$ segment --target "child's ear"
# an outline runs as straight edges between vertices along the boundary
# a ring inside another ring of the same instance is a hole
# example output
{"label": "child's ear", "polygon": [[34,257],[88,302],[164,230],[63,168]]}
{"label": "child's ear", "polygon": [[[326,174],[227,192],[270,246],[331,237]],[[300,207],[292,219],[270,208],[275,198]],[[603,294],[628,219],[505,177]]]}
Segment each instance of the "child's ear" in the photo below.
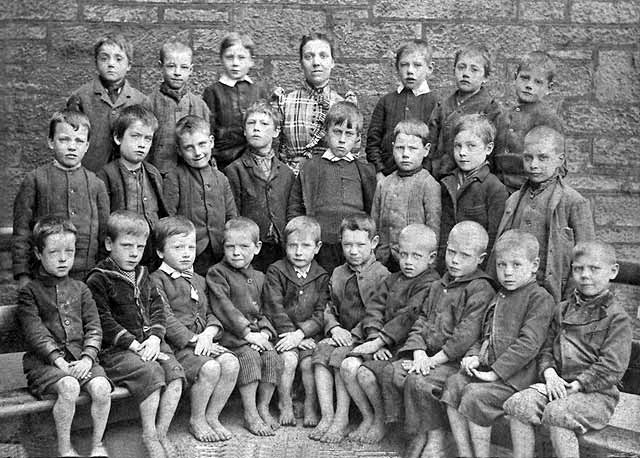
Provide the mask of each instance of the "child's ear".
{"label": "child's ear", "polygon": [[210,141],[213,149],[214,146],[215,144],[215,139],[213,135],[210,135],[209,138]]}
{"label": "child's ear", "polygon": [[47,138],[47,144],[49,148],[53,150],[54,148],[54,140],[51,138]]}
{"label": "child's ear", "polygon": [[425,153],[425,157],[427,157],[429,155],[430,151],[431,143],[427,143],[424,145]]}
{"label": "child's ear", "polygon": [[494,146],[494,142],[490,142],[486,144],[487,152],[487,156],[491,154],[493,152]]}
{"label": "child's ear", "polygon": [[322,241],[317,241],[316,243],[316,247],[314,251],[314,255],[317,255],[322,245]]}
{"label": "child's ear", "polygon": [[481,265],[483,263],[487,256],[487,254],[485,251],[478,256],[478,265]]}
{"label": "child's ear", "polygon": [[42,255],[39,249],[35,247],[34,248],[34,254],[37,260],[40,261],[41,261]]}
{"label": "child's ear", "polygon": [[164,259],[164,254],[162,250],[156,249],[156,253],[159,259]]}
{"label": "child's ear", "polygon": [[374,235],[376,236],[372,237],[370,243],[371,243],[372,251],[375,251],[379,243],[379,239],[380,240],[378,235]]}
{"label": "child's ear", "polygon": [[113,139],[116,145],[119,146],[121,145],[121,138],[118,138],[116,134],[114,134],[113,137]]}
{"label": "child's ear", "polygon": [[113,242],[109,236],[108,235],[105,239],[105,247],[106,251],[111,252],[112,250]]}
{"label": "child's ear", "polygon": [[430,264],[434,263],[437,256],[437,250],[433,250],[435,251],[430,252],[428,258],[428,263]]}
{"label": "child's ear", "polygon": [[533,272],[532,272],[534,276],[536,275],[539,268],[540,259],[541,258],[537,257],[532,261]]}
{"label": "child's ear", "polygon": [[162,60],[158,60],[157,63],[158,61],[158,66],[161,70],[163,66],[163,64]]}
{"label": "child's ear", "polygon": [[280,130],[281,130],[279,126],[276,126],[274,129],[274,133],[273,137],[274,139],[279,137],[280,135]]}
{"label": "child's ear", "polygon": [[611,271],[609,274],[609,280],[612,280],[616,278],[619,272],[619,264],[617,263],[613,263],[615,264],[611,265]]}
{"label": "child's ear", "polygon": [[261,250],[262,245],[262,241],[259,240],[255,243],[256,249],[254,253],[254,256],[259,254],[259,253]]}
{"label": "child's ear", "polygon": [[427,64],[427,75],[431,75],[433,72],[435,68],[435,63],[432,61]]}

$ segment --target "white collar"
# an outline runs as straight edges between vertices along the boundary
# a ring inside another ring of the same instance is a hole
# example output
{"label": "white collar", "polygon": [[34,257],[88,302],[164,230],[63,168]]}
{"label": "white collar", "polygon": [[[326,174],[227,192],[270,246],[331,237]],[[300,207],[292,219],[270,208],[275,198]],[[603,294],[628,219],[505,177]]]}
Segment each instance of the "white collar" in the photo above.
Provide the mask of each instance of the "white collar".
{"label": "white collar", "polygon": [[175,278],[181,276],[186,273],[188,277],[193,275],[193,272],[191,268],[186,271],[182,272],[175,269],[167,264],[163,261],[159,268],[157,268],[171,277],[171,278]]}
{"label": "white collar", "polygon": [[246,75],[242,78],[240,80],[236,80],[231,78],[225,73],[223,73],[219,78],[219,82],[220,82],[225,85],[231,87],[235,87],[238,81],[245,81],[249,83],[249,84],[253,84],[253,80],[247,75]]}
{"label": "white collar", "polygon": [[[430,92],[430,88],[426,80],[421,83],[419,87],[412,89],[413,95],[417,96],[429,93]],[[401,83],[397,88],[397,93],[400,94],[403,90],[405,88]]]}
{"label": "white collar", "polygon": [[293,266],[294,270],[295,271],[298,278],[306,279],[311,267],[311,263],[304,268],[299,268],[295,266]]}
{"label": "white collar", "polygon": [[322,156],[323,159],[327,159],[331,162],[337,162],[341,160],[345,160],[347,162],[351,162],[356,159],[355,158],[352,153],[353,152],[348,152],[345,156],[341,157],[336,156],[330,149],[327,149],[325,153]]}

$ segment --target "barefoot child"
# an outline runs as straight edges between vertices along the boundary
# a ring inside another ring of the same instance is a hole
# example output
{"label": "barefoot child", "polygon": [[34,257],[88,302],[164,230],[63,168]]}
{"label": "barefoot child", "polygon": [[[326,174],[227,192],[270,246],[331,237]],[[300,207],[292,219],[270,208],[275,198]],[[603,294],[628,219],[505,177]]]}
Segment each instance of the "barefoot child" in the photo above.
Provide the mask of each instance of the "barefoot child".
{"label": "barefoot child", "polygon": [[262,297],[264,274],[252,268],[251,262],[260,249],[259,228],[251,219],[239,217],[230,220],[225,224],[223,261],[210,268],[206,278],[209,291],[209,301],[215,314],[222,324],[225,331],[221,338],[220,343],[234,352],[239,359],[239,370],[237,382],[243,405],[245,427],[253,434],[260,436],[273,436],[278,426],[277,421],[270,415],[269,406],[276,384],[279,380],[282,372],[282,361],[272,344],[278,335],[267,317],[263,314]]}
{"label": "barefoot child", "polygon": [[111,214],[108,221],[105,245],[109,256],[98,264],[90,273],[87,282],[98,307],[104,335],[104,347],[100,357],[107,374],[114,384],[128,388],[139,408],[142,427],[142,442],[151,458],[175,456],[176,450],[166,435],[181,396],[184,372],[164,338],[166,327],[166,302],[151,279],[146,267],[139,265],[149,236],[149,227],[143,216],[127,210],[120,210]]}
{"label": "barefoot child", "polygon": [[295,425],[292,398],[292,388],[297,366],[299,366],[305,393],[304,408],[304,426],[316,426],[318,422],[316,391],[311,356],[324,326],[323,312],[329,300],[328,274],[314,259],[323,243],[320,241],[321,231],[319,223],[311,217],[300,216],[292,219],[286,226],[284,231],[286,258],[276,262],[267,269],[264,294],[265,309],[276,329],[279,339],[275,347],[281,354],[284,364],[284,370],[278,387],[278,391],[281,425]]}
{"label": "barefoot child", "polygon": [[110,408],[112,386],[103,369],[97,362],[97,356],[101,347],[102,331],[97,308],[90,292],[84,283],[71,279],[68,275],[74,263],[76,229],[70,221],[57,217],[46,217],[37,222],[33,230],[33,238],[39,267],[34,278],[19,291],[17,315],[28,349],[23,358],[23,365],[29,388],[38,397],[47,394],[57,394],[53,410],[53,416],[56,428],[59,456],[80,456],[71,444],[70,431],[80,390],[88,392],[92,400],[91,413],[93,424],[92,446],[90,456],[106,456],[107,452],[102,442]]}
{"label": "barefoot child", "polygon": [[341,365],[341,374],[348,392],[361,412],[363,419],[361,424],[348,437],[366,443],[375,443],[381,441],[386,432],[384,407],[379,382],[386,366],[391,364],[397,351],[403,344],[434,281],[440,279],[432,265],[435,260],[437,246],[436,235],[431,229],[422,224],[411,224],[401,231],[399,238],[399,255],[400,271],[387,277],[375,295],[365,304],[366,310],[362,323],[364,343],[356,346]]}
{"label": "barefoot child", "polygon": [[[312,357],[317,392],[321,414],[321,419],[318,425],[309,435],[311,439],[332,443],[341,441],[348,427],[350,398],[340,374],[340,365],[346,356],[362,338],[360,323],[365,313],[365,304],[369,301],[379,285],[389,274],[388,270],[375,259],[374,251],[378,241],[375,224],[367,214],[355,214],[345,218],[342,222],[340,230],[340,237],[346,262],[333,271],[330,281],[330,302],[324,312],[324,330],[327,337],[318,343]],[[334,411],[333,399],[334,380],[336,395],[336,406]]]}
{"label": "barefoot child", "polygon": [[573,251],[572,275],[577,288],[569,298],[557,307],[545,344],[538,358],[538,369],[539,379],[544,381],[515,394],[504,403],[504,410],[510,417],[514,458],[533,458],[535,442],[534,426],[542,424],[548,426],[554,450],[558,458],[580,457],[578,436],[590,431],[605,428],[618,402],[619,392],[617,387],[628,365],[631,350],[632,332],[630,318],[619,301],[609,289],[609,282],[616,277],[618,270],[614,248],[609,244],[598,242],[584,242],[576,245]]}
{"label": "barefoot child", "polygon": [[495,244],[497,278],[502,287],[490,302],[482,320],[481,339],[472,346],[461,361],[461,370],[447,379],[441,401],[447,405],[447,413],[458,451],[458,456],[471,457],[490,457],[491,429],[496,420],[504,415],[502,404],[514,393],[527,387],[536,380],[536,365],[535,358],[544,342],[555,304],[550,294],[535,282],[535,276],[538,266],[538,243],[534,236],[523,231],[513,230],[502,235]]}
{"label": "barefoot child", "polygon": [[205,279],[193,271],[193,262],[195,258],[195,226],[185,217],[168,217],[160,220],[154,231],[157,253],[162,262],[159,268],[151,276],[169,306],[167,310],[167,326],[166,339],[174,351],[176,358],[184,368],[187,381],[191,385],[190,392],[191,409],[190,432],[199,441],[211,442],[227,440],[232,437],[231,433],[220,424],[219,415],[234,387],[238,373],[238,359],[225,348],[215,342],[222,332],[222,325],[212,312],[209,306]]}
{"label": "barefoot child", "polygon": [[487,305],[495,293],[492,278],[480,269],[486,255],[488,236],[482,225],[472,221],[463,221],[454,226],[449,234],[446,253],[446,271],[442,279],[434,283],[404,346],[398,352],[400,360],[387,367],[383,376],[382,391],[385,402],[386,422],[401,420],[401,407],[404,402],[404,417],[405,431],[413,436],[407,448],[407,456],[412,458],[438,456],[443,456],[446,448],[445,435],[447,428],[446,410],[439,400],[447,378],[458,370],[460,359],[480,337],[481,320]]}

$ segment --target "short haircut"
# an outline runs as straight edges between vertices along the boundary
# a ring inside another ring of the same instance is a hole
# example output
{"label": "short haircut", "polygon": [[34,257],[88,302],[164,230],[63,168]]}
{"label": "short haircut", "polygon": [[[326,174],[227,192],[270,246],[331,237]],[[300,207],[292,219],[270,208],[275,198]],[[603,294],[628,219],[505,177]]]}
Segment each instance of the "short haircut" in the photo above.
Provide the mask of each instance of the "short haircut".
{"label": "short haircut", "polygon": [[176,140],[179,147],[181,146],[180,141],[181,137],[186,134],[193,134],[197,132],[201,132],[210,135],[210,123],[200,116],[194,115],[187,115],[178,120],[175,129]]}
{"label": "short haircut", "polygon": [[251,56],[253,56],[255,45],[253,41],[249,35],[244,34],[240,34],[236,32],[231,32],[223,37],[220,46],[219,57],[220,55],[221,59],[225,51],[229,48],[235,45],[240,45],[248,50]]}
{"label": "short haircut", "polygon": [[123,235],[140,236],[148,237],[150,232],[149,224],[143,216],[135,212],[128,210],[118,210],[111,213],[107,221],[106,236],[115,241],[118,237]]}
{"label": "short haircut", "polygon": [[187,52],[191,56],[194,54],[190,46],[183,42],[175,38],[171,38],[163,43],[160,49],[159,54],[159,59],[163,64],[167,55],[172,52],[182,53],[183,52]]}
{"label": "short haircut", "polygon": [[407,238],[412,241],[416,241],[424,243],[428,247],[429,251],[435,251],[437,248],[437,237],[434,231],[429,227],[424,224],[415,223],[407,226],[402,229],[399,235],[399,241],[404,238]]}
{"label": "short haircut", "polygon": [[114,137],[120,139],[122,138],[126,130],[134,123],[138,121],[142,123],[144,126],[151,127],[154,132],[158,129],[158,121],[153,112],[141,105],[132,105],[123,108],[120,112],[113,125],[112,130]]}
{"label": "short haircut", "polygon": [[160,219],[156,224],[153,231],[155,248],[162,252],[168,238],[177,235],[187,235],[195,232],[195,226],[189,219],[183,216],[176,216],[172,217],[165,217]]}
{"label": "short haircut", "polygon": [[301,62],[303,58],[303,48],[308,42],[317,40],[326,42],[329,45],[332,58],[335,58],[334,48],[333,43],[329,36],[325,34],[317,32],[314,32],[307,35],[303,35],[300,42],[299,51],[299,55]]}
{"label": "short haircut", "polygon": [[91,128],[91,124],[87,115],[81,112],[74,110],[65,109],[63,110],[54,112],[49,121],[48,137],[51,141],[54,138],[57,125],[63,123],[69,124],[76,132],[82,127],[86,127],[87,131],[87,140],[90,140]]}
{"label": "short haircut", "polygon": [[355,213],[345,217],[340,224],[339,233],[341,237],[345,230],[356,231],[363,231],[367,233],[370,241],[377,235],[376,223],[372,217],[365,213]]}
{"label": "short haircut", "polygon": [[235,217],[226,222],[224,228],[224,232],[225,240],[229,232],[240,232],[245,234],[249,236],[256,245],[260,240],[260,228],[251,218],[241,217]]}
{"label": "short haircut", "polygon": [[243,120],[243,125],[245,125],[247,120],[250,115],[258,113],[261,114],[265,114],[272,119],[273,123],[276,128],[280,128],[282,117],[279,109],[275,106],[266,100],[262,99],[255,102],[246,109]]}
{"label": "short haircut", "polygon": [[582,256],[589,255],[597,255],[599,259],[607,264],[612,265],[616,264],[617,258],[615,249],[611,244],[604,242],[594,240],[594,241],[579,242],[573,247],[572,257],[573,261]]}
{"label": "short haircut", "polygon": [[321,227],[319,223],[315,218],[308,216],[299,216],[290,220],[286,225],[284,231],[284,237],[286,242],[292,234],[296,232],[301,232],[309,235],[317,242],[321,240]]}
{"label": "short haircut", "polygon": [[481,254],[485,252],[488,246],[489,238],[487,231],[482,225],[474,221],[467,220],[457,223],[451,230],[448,236],[448,240],[452,240],[451,239],[459,236],[458,240],[475,242],[478,254]]}
{"label": "short haircut", "polygon": [[429,141],[429,129],[426,123],[418,119],[413,118],[398,122],[394,129],[393,134],[394,140],[400,134],[419,137],[422,141],[423,146],[427,145]]}
{"label": "short haircut", "polygon": [[485,145],[494,142],[496,133],[496,129],[484,114],[477,113],[473,114],[468,114],[460,117],[454,126],[453,137],[462,131],[471,131],[478,136],[479,136]]}
{"label": "short haircut", "polygon": [[325,122],[326,127],[329,128],[336,125],[341,125],[346,122],[347,128],[355,129],[359,134],[362,129],[363,121],[362,117],[356,105],[347,101],[342,101],[336,103],[329,108]]}
{"label": "short haircut", "polygon": [[533,261],[539,257],[539,242],[533,234],[519,229],[512,229],[504,232],[497,240],[494,246],[495,255],[497,256],[502,253],[518,250],[524,250],[525,256],[529,261]]}
{"label": "short haircut", "polygon": [[68,233],[76,236],[77,230],[74,224],[68,219],[57,216],[50,215],[39,219],[34,226],[32,233],[32,241],[36,250],[41,253],[45,247],[47,238],[52,235]]}
{"label": "short haircut", "polygon": [[433,52],[431,47],[426,40],[420,39],[414,39],[404,43],[397,49],[395,57],[395,68],[398,69],[400,61],[405,54],[414,53],[419,53],[423,55],[427,64],[430,64],[431,62]]}
{"label": "short haircut", "polygon": [[534,136],[545,141],[549,141],[552,145],[556,154],[565,154],[565,139],[563,134],[559,131],[553,127],[544,125],[540,125],[532,128],[525,135],[525,139],[530,136]]}
{"label": "short haircut", "polygon": [[516,71],[517,76],[521,71],[532,70],[542,70],[545,74],[546,78],[549,83],[553,82],[556,70],[556,66],[549,54],[543,51],[534,51],[525,55],[519,62]]}
{"label": "short haircut", "polygon": [[97,61],[98,55],[103,45],[107,44],[111,45],[115,45],[119,47],[123,50],[130,64],[133,58],[133,46],[123,35],[119,34],[114,35],[105,35],[98,39],[94,46],[94,61],[98,62]]}
{"label": "short haircut", "polygon": [[481,44],[470,42],[460,48],[455,52],[454,59],[454,70],[460,58],[465,55],[472,55],[481,57],[483,61],[484,71],[485,76],[488,77],[490,76],[492,69],[491,55],[487,47]]}

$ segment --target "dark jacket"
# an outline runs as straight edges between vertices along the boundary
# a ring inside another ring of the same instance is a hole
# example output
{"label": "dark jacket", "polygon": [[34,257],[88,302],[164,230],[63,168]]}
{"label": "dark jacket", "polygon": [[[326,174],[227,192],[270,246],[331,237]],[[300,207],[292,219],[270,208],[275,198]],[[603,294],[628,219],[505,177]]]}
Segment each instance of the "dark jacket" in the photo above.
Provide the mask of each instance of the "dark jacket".
{"label": "dark jacket", "polygon": [[[255,221],[260,228],[260,238],[262,242],[280,243],[284,241],[284,230],[287,220],[287,202],[296,178],[290,168],[273,156],[270,177],[265,181],[260,174],[254,171],[257,166],[251,156],[250,149],[246,148],[244,155],[233,162],[225,169],[225,173],[230,183],[238,213]],[[271,226],[275,232],[275,237],[268,232]]]}
{"label": "dark jacket", "polygon": [[38,218],[49,215],[57,215],[71,220],[77,229],[76,240],[76,251],[72,274],[83,278],[95,264],[102,247],[106,229],[106,223],[110,212],[109,199],[105,185],[96,175],[83,167],[73,170],[64,170],[53,164],[46,164],[26,174],[14,202],[13,231],[14,236],[13,255],[13,273],[15,278],[24,274],[31,275],[32,267],[36,265],[30,240],[34,224]]}
{"label": "dark jacket", "polygon": [[245,269],[238,270],[221,261],[209,269],[206,279],[209,292],[209,300],[213,312],[222,324],[226,332],[222,336],[220,343],[230,348],[237,348],[247,344],[245,337],[249,332],[259,332],[264,331],[270,334],[272,340],[276,338],[277,334],[272,324],[263,312],[262,293],[264,282],[264,274],[254,269],[250,266]]}
{"label": "dark jacket", "polygon": [[450,362],[460,360],[474,343],[479,339],[482,324],[481,320],[489,303],[496,293],[492,285],[493,281],[489,275],[479,269],[472,273],[457,279],[452,277],[447,273],[439,280],[433,282],[427,299],[422,305],[421,311],[411,330],[403,347],[399,350],[399,354],[408,353],[406,356],[412,359],[412,352],[416,350],[425,350],[428,355],[432,356],[442,350],[447,356]]}
{"label": "dark jacket", "polygon": [[135,268],[136,278],[135,284],[120,272],[114,261],[110,257],[102,261],[92,270],[87,279],[87,284],[92,293],[98,308],[104,336],[103,347],[104,351],[118,351],[127,350],[131,344],[135,340],[141,343],[153,334],[163,340],[166,330],[166,316],[165,311],[167,304],[148,274],[147,267],[139,266]]}
{"label": "dark jacket", "polygon": [[[182,277],[174,279],[159,269],[151,274],[151,278],[168,305],[166,312],[167,320],[165,339],[173,348],[179,350],[187,347],[194,336],[203,332],[206,328],[211,327],[217,328],[216,340],[220,339],[222,332],[222,325],[213,313],[209,305],[208,293],[205,279],[195,272],[190,282]],[[191,297],[191,284],[196,289],[198,301]]]}
{"label": "dark jacket", "polygon": [[467,356],[478,355],[483,364],[488,364],[495,373],[506,383],[519,391],[534,383],[537,379],[536,358],[545,340],[549,325],[555,309],[555,303],[550,293],[533,281],[515,291],[500,290],[491,302],[496,304],[494,308],[489,305],[482,321],[482,340],[475,343],[467,353]]}
{"label": "dark jacket", "polygon": [[295,331],[300,328],[304,333],[305,337],[314,337],[322,333],[324,325],[323,313],[329,301],[328,274],[316,261],[313,260],[306,278],[298,278],[294,268],[286,259],[282,259],[269,266],[266,273],[264,290],[263,294],[265,307],[265,312],[273,324],[278,334]]}
{"label": "dark jacket", "polygon": [[608,291],[592,300],[579,300],[577,294],[572,294],[568,300],[562,302],[556,309],[547,338],[538,358],[538,368],[540,379],[544,380],[543,373],[548,368],[555,368],[557,373],[568,382],[578,379],[584,392],[610,392],[617,396],[616,384],[620,382],[628,366],[631,351],[632,333],[630,317],[613,294]]}
{"label": "dark jacket", "polygon": [[462,104],[458,104],[458,90],[444,100],[439,101],[432,113],[429,122],[429,136],[431,145],[430,152],[426,160],[428,169],[436,179],[440,180],[445,175],[455,169],[456,165],[453,156],[453,131],[456,123],[462,115],[480,113],[485,115],[492,123],[501,111],[500,103],[492,98],[486,88],[482,87],[478,92],[466,100]]}
{"label": "dark jacket", "polygon": [[40,270],[32,281],[19,291],[18,299],[19,311],[17,315],[26,343],[32,353],[45,362],[52,364],[60,357],[65,357],[67,352],[78,360],[87,355],[95,362],[102,343],[102,330],[97,308],[91,293],[85,284],[67,277],[61,278],[54,277]]}
{"label": "dark jacket", "polygon": [[412,91],[405,88],[399,93],[395,91],[389,92],[379,99],[372,114],[367,134],[366,153],[367,160],[375,166],[376,171],[388,175],[397,169],[393,156],[394,129],[398,122],[409,119],[415,119],[422,120],[425,124],[428,123],[432,112],[437,103],[436,97],[431,92],[415,96]]}

